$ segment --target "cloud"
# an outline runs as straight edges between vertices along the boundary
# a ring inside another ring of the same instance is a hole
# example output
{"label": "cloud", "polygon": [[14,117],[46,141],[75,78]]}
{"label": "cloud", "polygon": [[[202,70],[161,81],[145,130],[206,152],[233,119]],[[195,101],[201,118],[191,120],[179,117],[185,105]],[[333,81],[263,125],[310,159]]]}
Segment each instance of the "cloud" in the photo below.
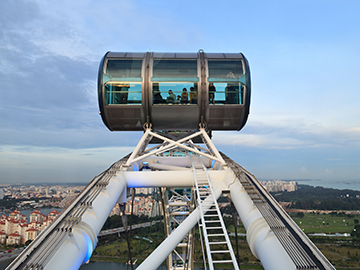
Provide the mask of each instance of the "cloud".
{"label": "cloud", "polygon": [[360,145],[359,128],[350,129],[344,129],[332,126],[325,125],[315,119],[304,119],[294,115],[260,114],[259,113],[251,115],[245,127],[239,132],[214,132],[213,140],[218,144],[227,145],[236,145],[246,147],[251,147],[267,149],[290,149],[313,148],[339,148],[343,147],[350,148],[356,145]]}
{"label": "cloud", "polygon": [[358,135],[360,135],[360,128],[359,127],[357,128],[353,128],[345,130],[346,132],[351,133]]}
{"label": "cloud", "polygon": [[74,149],[55,147],[13,146],[5,145],[1,145],[0,150],[1,154],[0,159],[0,171],[2,172],[0,180],[1,184],[19,182],[25,183],[48,182],[88,182],[96,175],[108,168],[113,163],[120,159],[132,151],[133,147],[112,147],[96,148]]}
{"label": "cloud", "polygon": [[325,171],[326,174],[333,174],[333,170],[326,168]]}

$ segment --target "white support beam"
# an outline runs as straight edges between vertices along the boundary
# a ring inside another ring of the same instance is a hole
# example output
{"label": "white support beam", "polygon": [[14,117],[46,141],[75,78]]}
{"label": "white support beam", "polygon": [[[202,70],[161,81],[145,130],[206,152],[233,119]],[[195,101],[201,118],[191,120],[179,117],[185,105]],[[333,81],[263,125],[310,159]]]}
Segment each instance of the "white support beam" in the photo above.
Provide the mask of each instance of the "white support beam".
{"label": "white support beam", "polygon": [[140,151],[145,143],[148,136],[151,131],[150,129],[147,129],[140,140],[136,147],[128,159],[126,163],[126,166],[130,166],[133,161]]}
{"label": "white support beam", "polygon": [[73,227],[72,232],[58,248],[56,252],[44,267],[44,270],[52,270],[77,269],[89,260],[92,253],[95,248],[96,243],[91,239],[96,239],[102,227],[109,215],[113,207],[123,192],[126,192],[126,181],[123,175],[119,174],[111,178],[108,185],[97,197],[93,202],[91,208],[86,211],[82,216],[81,222]]}
{"label": "white support beam", "polygon": [[170,142],[168,143],[170,144],[163,148],[166,148],[174,145],[179,147],[206,157],[217,161],[223,164],[225,164],[224,160],[222,158],[220,154],[219,157],[210,155],[200,151],[194,148],[186,146],[187,145],[182,144],[182,142],[190,139],[193,137],[200,135],[202,135],[202,132],[200,131],[190,136],[184,138],[178,141],[172,141],[172,140],[155,133],[150,133],[155,137],[159,137],[157,138],[162,139],[165,141]]}
{"label": "white support beam", "polygon": [[277,238],[274,234],[249,196],[237,178],[229,171],[230,174],[225,181],[230,191],[231,198],[247,232],[247,240],[250,248],[255,257],[259,258],[265,270],[295,270],[296,266],[295,265]]}
{"label": "white support beam", "polygon": [[213,143],[205,130],[206,129],[201,128],[200,131],[203,137],[203,138],[206,142],[205,144],[210,147],[210,149],[215,155],[217,157],[217,161],[218,161],[223,165],[225,165],[226,164],[222,157],[218,151]]}

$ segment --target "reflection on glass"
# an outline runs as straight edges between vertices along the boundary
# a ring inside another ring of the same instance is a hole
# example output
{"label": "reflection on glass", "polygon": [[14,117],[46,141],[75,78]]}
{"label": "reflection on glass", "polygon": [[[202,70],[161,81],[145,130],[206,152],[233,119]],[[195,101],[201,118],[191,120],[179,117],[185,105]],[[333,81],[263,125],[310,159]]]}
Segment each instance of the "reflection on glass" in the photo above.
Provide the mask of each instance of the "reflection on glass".
{"label": "reflection on glass", "polygon": [[176,82],[154,82],[153,85],[153,104],[179,104],[179,105],[183,104],[196,105],[198,102],[198,83],[188,82],[174,83]]}
{"label": "reflection on glass", "polygon": [[104,89],[105,87],[105,97],[106,105],[122,104],[133,105],[139,105],[142,103],[141,94],[141,83],[123,82],[110,82],[105,84]]}
{"label": "reflection on glass", "polygon": [[212,105],[235,104],[243,104],[243,92],[244,87],[241,83],[237,82],[224,83],[222,82],[220,83],[212,82],[210,83],[209,84],[209,104]]}
{"label": "reflection on glass", "polygon": [[153,91],[153,104],[172,104],[187,105],[198,104],[198,83],[199,79],[197,73],[197,59],[162,59],[153,59],[153,72],[151,80],[153,84],[152,93]]}
{"label": "reflection on glass", "polygon": [[153,77],[157,78],[169,78],[167,79],[176,78],[197,78],[197,60],[195,59],[184,60],[180,59],[181,60],[175,59],[153,59]]}
{"label": "reflection on glass", "polygon": [[133,78],[137,77],[137,78],[141,77],[141,72],[142,60],[136,59],[110,59],[107,61],[105,73],[108,77],[117,78]]}
{"label": "reflection on glass", "polygon": [[209,59],[208,62],[209,73],[209,77],[214,78],[233,78],[231,79],[243,77],[244,73],[243,68],[243,63],[241,59],[226,59],[228,60],[220,59]]}
{"label": "reflection on glass", "polygon": [[240,105],[243,104],[243,98],[245,82],[245,79],[242,59],[208,59],[209,76],[208,80],[209,84],[209,104],[212,105],[236,104]]}

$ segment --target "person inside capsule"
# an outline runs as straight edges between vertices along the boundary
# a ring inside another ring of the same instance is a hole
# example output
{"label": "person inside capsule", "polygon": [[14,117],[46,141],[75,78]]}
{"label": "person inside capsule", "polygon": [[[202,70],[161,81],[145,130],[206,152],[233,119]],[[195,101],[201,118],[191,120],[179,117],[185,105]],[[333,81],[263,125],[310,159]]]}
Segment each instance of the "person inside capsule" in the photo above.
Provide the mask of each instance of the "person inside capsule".
{"label": "person inside capsule", "polygon": [[209,86],[209,104],[214,104],[215,106],[215,95],[216,89],[213,83],[210,83]]}
{"label": "person inside capsule", "polygon": [[183,93],[182,91],[180,103],[182,104],[186,104],[189,103],[187,89],[185,88],[183,88]]}
{"label": "person inside capsule", "polygon": [[155,90],[154,92],[153,99],[153,104],[157,104],[166,103],[166,101],[162,98],[161,93],[159,90]]}
{"label": "person inside capsule", "polygon": [[198,94],[194,87],[190,87],[190,103],[193,104],[197,104],[198,98]]}
{"label": "person inside capsule", "polygon": [[176,99],[176,95],[174,94],[172,90],[170,90],[168,91],[169,95],[167,98],[167,103],[175,103]]}

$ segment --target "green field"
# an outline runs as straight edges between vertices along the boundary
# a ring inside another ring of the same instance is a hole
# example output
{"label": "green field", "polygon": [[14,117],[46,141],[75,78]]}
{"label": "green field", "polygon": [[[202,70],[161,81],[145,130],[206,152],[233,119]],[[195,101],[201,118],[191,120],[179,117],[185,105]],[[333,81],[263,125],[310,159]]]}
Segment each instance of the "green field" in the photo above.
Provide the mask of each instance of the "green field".
{"label": "green field", "polygon": [[[349,237],[340,237],[308,236],[334,266],[339,270],[346,269],[360,269],[360,239]],[[304,214],[304,216],[295,213],[290,214],[294,220],[306,234],[319,233],[331,234],[340,233],[351,233],[357,220],[360,220],[360,216],[340,214],[335,215],[329,214]],[[123,234],[120,238],[114,237],[100,239],[99,244],[90,260],[125,262],[128,260],[128,254],[126,238]],[[131,239],[132,254],[133,260],[137,259],[137,263],[141,263],[156,247],[163,239],[163,228],[158,225],[150,229],[144,228],[133,233],[134,236],[150,238],[154,243],[148,241],[134,238]],[[263,269],[261,262],[254,257],[249,248],[245,237],[238,237],[240,264],[241,269]],[[202,261],[202,253],[200,240],[197,233],[197,238],[195,242],[195,257],[196,265],[200,266]],[[227,225],[228,231],[234,232],[234,227],[230,218],[223,218]],[[241,223],[237,227],[238,233],[246,233],[245,229]],[[234,249],[235,251],[235,237],[231,237]],[[227,268],[224,264],[223,268]]]}
{"label": "green field", "polygon": [[305,213],[304,217],[300,217],[296,214],[291,215],[293,219],[296,223],[306,234],[319,233],[333,234],[336,233],[351,233],[356,225],[355,220],[359,220],[360,218],[359,216],[351,215],[345,215],[317,214],[313,214]]}

